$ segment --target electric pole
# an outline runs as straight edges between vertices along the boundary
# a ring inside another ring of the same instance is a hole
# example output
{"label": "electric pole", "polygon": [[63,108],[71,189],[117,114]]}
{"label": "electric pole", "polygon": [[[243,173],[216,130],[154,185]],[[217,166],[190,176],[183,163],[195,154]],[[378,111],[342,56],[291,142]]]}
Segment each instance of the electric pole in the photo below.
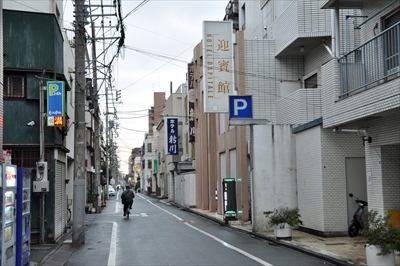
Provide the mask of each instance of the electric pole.
{"label": "electric pole", "polygon": [[[93,79],[93,88],[94,94],[92,99],[94,107],[94,129],[95,159],[95,173],[96,187],[98,190],[98,194],[100,195],[101,191],[101,175],[101,166],[100,162],[101,158],[100,149],[100,128],[99,130],[100,119],[98,101],[97,75],[96,52],[95,29],[95,25],[92,21],[92,57]],[[101,196],[99,195],[97,203],[97,212],[100,213],[101,211]]]}
{"label": "electric pole", "polygon": [[86,91],[85,68],[85,64],[84,59],[86,47],[85,32],[84,4],[85,0],[75,0],[75,80],[75,133],[74,156],[74,163],[73,210],[73,231],[72,240],[73,244],[85,244],[85,194],[86,178],[85,155],[86,144],[85,133],[86,129],[85,116],[85,97]]}

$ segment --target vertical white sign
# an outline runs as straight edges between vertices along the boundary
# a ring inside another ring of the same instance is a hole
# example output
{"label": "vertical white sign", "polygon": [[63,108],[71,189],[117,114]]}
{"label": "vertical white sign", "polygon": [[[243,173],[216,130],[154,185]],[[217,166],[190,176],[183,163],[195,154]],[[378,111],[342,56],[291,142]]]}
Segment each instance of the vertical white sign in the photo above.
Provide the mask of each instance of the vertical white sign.
{"label": "vertical white sign", "polygon": [[234,85],[234,71],[232,30],[233,26],[231,21],[203,21],[203,72],[204,94],[204,113],[221,113],[229,111],[229,95],[233,95]]}

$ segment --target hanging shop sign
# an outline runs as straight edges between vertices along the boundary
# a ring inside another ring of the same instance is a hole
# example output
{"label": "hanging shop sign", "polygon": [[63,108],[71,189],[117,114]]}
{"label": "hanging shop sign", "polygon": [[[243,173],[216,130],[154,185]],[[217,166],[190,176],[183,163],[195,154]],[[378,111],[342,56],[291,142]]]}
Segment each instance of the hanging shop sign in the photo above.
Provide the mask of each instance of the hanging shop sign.
{"label": "hanging shop sign", "polygon": [[203,21],[203,39],[202,43],[203,47],[203,79],[204,101],[204,113],[226,113],[229,111],[228,100],[229,95],[232,95],[234,90],[234,69],[233,52],[232,21]]}
{"label": "hanging shop sign", "polygon": [[178,137],[178,118],[171,117],[167,117],[166,120],[166,126],[167,124],[166,133],[166,140],[167,154],[170,155],[177,155],[179,154]]}
{"label": "hanging shop sign", "polygon": [[47,81],[47,92],[46,90],[47,97],[47,127],[61,127],[65,126],[65,114],[64,110],[65,106],[64,101],[64,93],[65,85],[63,81]]}

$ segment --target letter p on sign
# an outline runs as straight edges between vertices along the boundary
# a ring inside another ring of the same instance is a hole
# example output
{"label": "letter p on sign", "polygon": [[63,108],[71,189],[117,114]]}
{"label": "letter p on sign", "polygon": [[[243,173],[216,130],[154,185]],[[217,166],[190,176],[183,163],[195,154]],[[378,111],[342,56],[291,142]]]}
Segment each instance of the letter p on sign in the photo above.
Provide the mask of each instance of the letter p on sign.
{"label": "letter p on sign", "polygon": [[250,95],[230,95],[229,98],[229,110],[230,118],[252,118],[252,96]]}

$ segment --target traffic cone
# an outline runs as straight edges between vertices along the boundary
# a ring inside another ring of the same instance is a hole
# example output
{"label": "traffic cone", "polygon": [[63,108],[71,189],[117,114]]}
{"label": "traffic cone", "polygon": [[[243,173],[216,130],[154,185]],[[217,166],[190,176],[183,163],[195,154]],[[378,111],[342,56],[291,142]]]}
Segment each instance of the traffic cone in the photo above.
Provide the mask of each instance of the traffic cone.
{"label": "traffic cone", "polygon": [[102,207],[106,207],[106,203],[104,199],[104,198],[103,196],[102,203]]}

